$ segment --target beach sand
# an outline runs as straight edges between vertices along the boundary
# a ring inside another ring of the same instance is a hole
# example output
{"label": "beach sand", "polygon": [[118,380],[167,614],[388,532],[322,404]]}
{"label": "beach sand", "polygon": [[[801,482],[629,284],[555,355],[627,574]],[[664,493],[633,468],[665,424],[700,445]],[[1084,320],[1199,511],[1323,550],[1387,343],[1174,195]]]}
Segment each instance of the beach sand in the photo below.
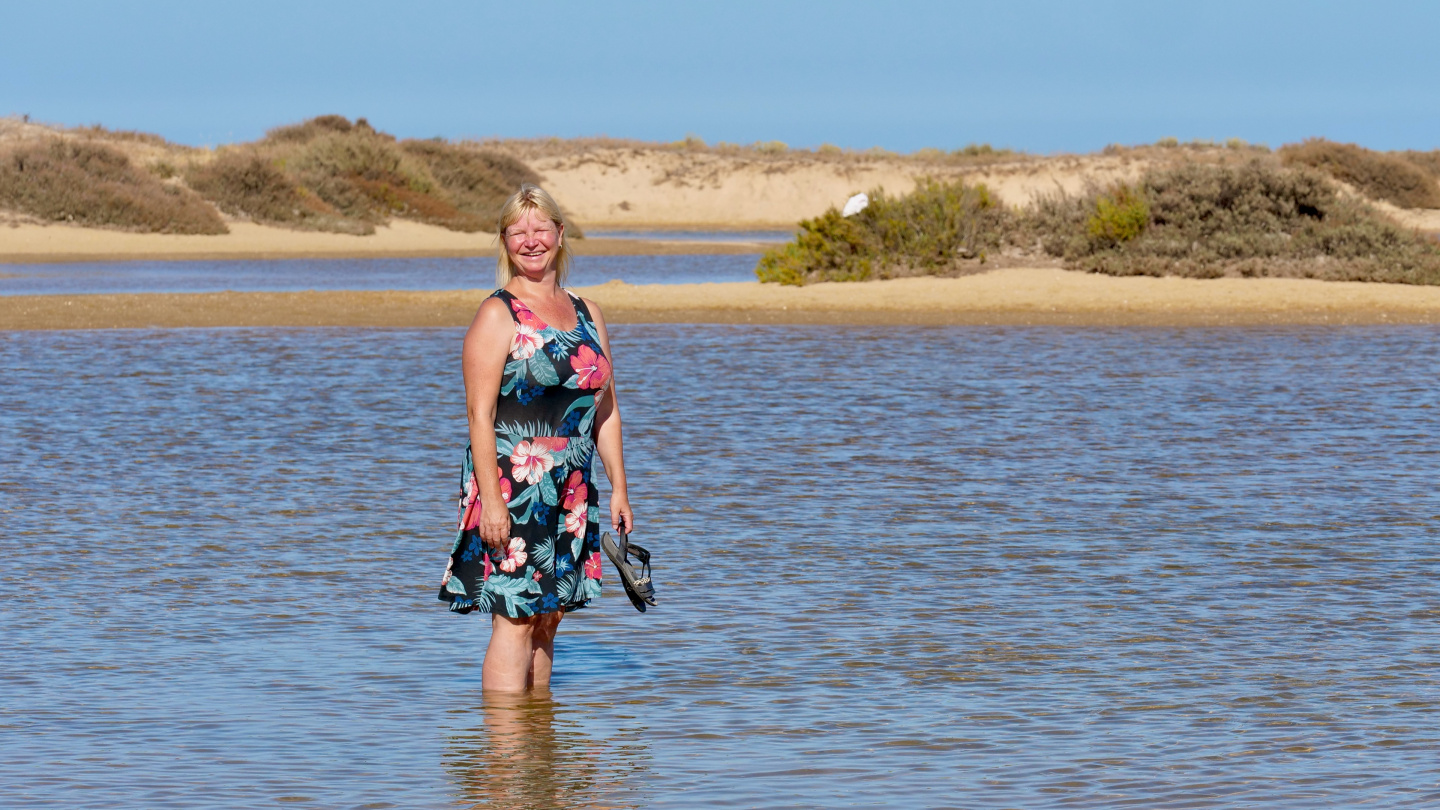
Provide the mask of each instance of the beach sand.
{"label": "beach sand", "polygon": [[[1440,323],[1440,287],[1281,279],[1195,279],[1099,276],[1045,268],[1012,268],[958,278],[919,278],[857,283],[827,283],[798,288],[748,282],[715,284],[631,285],[619,281],[576,290],[600,304],[609,323],[840,324],[901,325],[1245,326],[1250,325]],[[319,291],[284,293],[125,294],[0,297],[0,330],[278,326],[453,327],[468,324],[487,290],[450,291]]]}
{"label": "beach sand", "polygon": [[[465,233],[398,219],[366,236],[291,230],[242,222],[228,222],[231,233],[220,235],[148,234],[28,222],[0,223],[0,273],[7,264],[142,260],[216,260],[245,259],[462,257],[495,255],[497,247],[494,233]],[[610,255],[758,253],[768,246],[745,242],[668,242],[614,239],[576,239],[569,242],[578,255]]]}

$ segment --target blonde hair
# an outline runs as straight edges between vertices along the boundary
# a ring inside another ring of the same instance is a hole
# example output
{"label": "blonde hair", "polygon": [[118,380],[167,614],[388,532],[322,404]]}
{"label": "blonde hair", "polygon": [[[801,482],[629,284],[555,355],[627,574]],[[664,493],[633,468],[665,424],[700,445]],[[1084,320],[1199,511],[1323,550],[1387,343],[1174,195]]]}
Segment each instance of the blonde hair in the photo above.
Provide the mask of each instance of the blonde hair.
{"label": "blonde hair", "polygon": [[[497,231],[500,244],[496,274],[497,285],[502,288],[514,277],[515,271],[505,239],[506,230],[529,212],[537,211],[552,221],[559,229],[563,229],[565,222],[558,204],[547,192],[535,185],[527,183],[521,185],[520,189],[506,201],[500,212]],[[554,260],[557,284],[563,285],[570,269],[571,255],[564,243],[562,235],[558,242],[556,256]]]}

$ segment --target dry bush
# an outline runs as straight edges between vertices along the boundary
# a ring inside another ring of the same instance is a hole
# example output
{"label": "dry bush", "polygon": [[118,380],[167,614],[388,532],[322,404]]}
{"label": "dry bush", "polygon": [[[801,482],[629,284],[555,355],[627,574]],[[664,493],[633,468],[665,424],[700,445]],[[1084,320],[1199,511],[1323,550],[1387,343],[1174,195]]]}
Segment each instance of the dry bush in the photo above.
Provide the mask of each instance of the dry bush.
{"label": "dry bush", "polygon": [[1399,154],[1405,159],[1417,166],[1434,178],[1440,179],[1440,150],[1425,152],[1411,150]]}
{"label": "dry bush", "polygon": [[502,154],[469,148],[437,140],[413,140],[402,142],[401,148],[408,154],[422,162],[451,201],[459,210],[475,216],[488,223],[495,223],[505,201],[524,183],[538,183],[540,178],[532,169],[514,158]]}
{"label": "dry bush", "polygon": [[1204,278],[1227,276],[1277,276],[1440,285],[1440,244],[1421,234],[1397,226],[1364,203],[1344,196],[1321,175],[1308,169],[1286,170],[1255,161],[1240,167],[1194,164],[1147,172],[1139,183],[1150,213],[1143,232],[1130,239],[1110,244],[1076,235],[1072,227],[1089,213],[1101,210],[1102,194],[1050,201],[1036,208],[1046,228],[1062,231],[1041,241],[1051,253],[1063,256],[1070,268],[1117,275],[1175,275]]}
{"label": "dry bush", "polygon": [[334,133],[348,133],[358,126],[369,129],[369,124],[364,118],[360,119],[354,124],[341,115],[328,114],[319,116],[297,124],[281,126],[268,131],[265,140],[272,142],[295,142],[304,143],[322,135]]}
{"label": "dry bush", "polygon": [[157,134],[141,132],[132,130],[114,130],[108,129],[98,124],[94,124],[89,126],[75,127],[65,130],[69,133],[91,139],[110,141],[126,141],[163,147],[178,148]]}
{"label": "dry bush", "polygon": [[224,151],[210,163],[193,167],[185,178],[191,187],[228,213],[263,223],[303,229],[359,234],[373,233],[373,225],[344,218],[338,211],[295,182],[270,159],[251,148]]}
{"label": "dry bush", "polygon": [[1404,208],[1440,208],[1440,187],[1433,173],[1400,155],[1377,152],[1352,144],[1342,144],[1320,139],[1309,139],[1300,144],[1287,145],[1280,150],[1281,161],[1288,166],[1306,166],[1317,169],[1355,187],[1371,198],[1384,200]]}
{"label": "dry bush", "polygon": [[271,130],[261,142],[225,151],[210,164],[190,169],[187,181],[225,210],[260,221],[290,227],[366,234],[393,216],[469,232],[493,228],[502,203],[523,183],[539,179],[525,164],[510,156],[437,140],[399,142],[392,136],[375,130],[362,118],[353,123],[341,116],[329,115]]}
{"label": "dry bush", "polygon": [[212,206],[188,189],[163,183],[149,172],[135,167],[123,153],[91,141],[55,139],[26,143],[0,154],[0,206],[44,219],[69,222],[92,227],[105,227],[145,232],[191,234],[223,234],[228,230]]}

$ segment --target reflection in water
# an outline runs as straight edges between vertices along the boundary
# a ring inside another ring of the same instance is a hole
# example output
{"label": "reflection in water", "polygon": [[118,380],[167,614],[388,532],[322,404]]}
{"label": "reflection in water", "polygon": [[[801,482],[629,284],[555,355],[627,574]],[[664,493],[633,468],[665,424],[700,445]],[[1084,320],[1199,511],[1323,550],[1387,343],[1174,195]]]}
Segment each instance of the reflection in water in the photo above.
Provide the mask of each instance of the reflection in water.
{"label": "reflection in water", "polygon": [[558,704],[549,690],[537,690],[527,693],[486,692],[480,706],[452,711],[453,730],[448,737],[444,763],[465,803],[477,807],[554,808],[616,807],[636,804],[641,796],[635,787],[643,780],[646,756],[643,745],[598,741],[581,728],[584,706]]}

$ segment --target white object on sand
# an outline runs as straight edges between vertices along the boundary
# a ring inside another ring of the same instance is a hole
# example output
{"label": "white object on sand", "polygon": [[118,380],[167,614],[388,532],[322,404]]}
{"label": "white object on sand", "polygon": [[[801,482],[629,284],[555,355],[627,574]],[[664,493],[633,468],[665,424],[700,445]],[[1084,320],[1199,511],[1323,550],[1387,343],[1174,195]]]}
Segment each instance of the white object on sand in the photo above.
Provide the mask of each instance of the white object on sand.
{"label": "white object on sand", "polygon": [[842,217],[850,217],[864,210],[869,205],[869,199],[866,193],[860,193],[849,198],[843,208],[842,213]]}

